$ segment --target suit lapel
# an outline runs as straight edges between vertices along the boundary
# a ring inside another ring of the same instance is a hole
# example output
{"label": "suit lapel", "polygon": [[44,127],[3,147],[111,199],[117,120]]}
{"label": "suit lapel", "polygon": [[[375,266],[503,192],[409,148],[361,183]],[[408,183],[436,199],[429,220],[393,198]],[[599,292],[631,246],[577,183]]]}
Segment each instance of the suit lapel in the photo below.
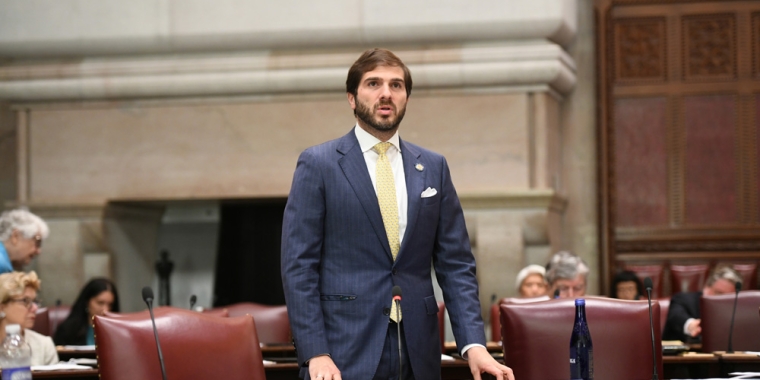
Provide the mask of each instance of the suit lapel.
{"label": "suit lapel", "polygon": [[377,198],[371,179],[368,172],[366,163],[353,129],[341,139],[337,151],[343,155],[338,161],[341,168],[349,183],[359,200],[388,257],[392,260],[392,256]]}
{"label": "suit lapel", "polygon": [[[405,249],[412,237],[421,205],[421,194],[424,190],[426,173],[425,167],[420,160],[421,152],[414,146],[410,144],[406,144],[400,139],[401,152],[403,160],[404,172],[406,180],[407,194],[408,201],[407,208],[407,224],[402,244],[399,251],[399,257],[404,256]],[[422,170],[416,169],[419,163]]]}

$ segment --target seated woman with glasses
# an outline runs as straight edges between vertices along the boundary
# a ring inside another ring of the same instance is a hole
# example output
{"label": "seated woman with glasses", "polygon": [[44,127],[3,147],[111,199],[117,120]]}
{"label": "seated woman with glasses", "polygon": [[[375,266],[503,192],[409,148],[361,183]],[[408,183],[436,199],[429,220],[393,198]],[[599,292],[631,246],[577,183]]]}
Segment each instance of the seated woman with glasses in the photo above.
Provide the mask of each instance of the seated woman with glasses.
{"label": "seated woman with glasses", "polygon": [[34,323],[38,306],[36,298],[41,283],[36,273],[33,271],[29,273],[19,272],[8,272],[0,275],[0,341],[6,339],[5,326],[12,324],[17,324],[21,326],[22,335],[30,347],[32,352],[31,365],[48,365],[58,363],[59,359],[53,341],[50,337],[42,335],[32,330]]}
{"label": "seated woman with glasses", "polygon": [[114,285],[110,280],[103,278],[94,278],[85,285],[71,308],[69,316],[58,326],[54,335],[54,340],[57,345],[94,345],[94,333],[92,324],[92,320],[95,315],[103,315],[110,311],[115,312],[119,312],[119,305],[118,294]]}
{"label": "seated woman with glasses", "polygon": [[611,297],[626,300],[639,300],[642,296],[644,294],[642,282],[634,272],[630,271],[623,271],[616,274],[613,279],[611,289]]}

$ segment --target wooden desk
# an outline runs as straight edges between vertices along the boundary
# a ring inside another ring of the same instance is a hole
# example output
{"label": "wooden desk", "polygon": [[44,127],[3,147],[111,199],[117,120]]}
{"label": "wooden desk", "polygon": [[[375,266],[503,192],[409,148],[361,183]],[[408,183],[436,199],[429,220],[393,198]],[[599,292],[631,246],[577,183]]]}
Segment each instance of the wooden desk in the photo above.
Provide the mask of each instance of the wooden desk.
{"label": "wooden desk", "polygon": [[[39,371],[33,372],[33,379],[55,379],[78,380],[99,380],[98,369],[92,369],[90,370],[72,370],[50,371]],[[299,369],[298,363],[293,362],[289,363],[281,363],[270,365],[265,365],[265,371],[267,380],[289,380],[298,379]],[[443,380],[465,380],[472,379],[469,370],[469,365],[463,360],[459,359],[454,361],[448,361],[442,362],[442,370],[441,372]],[[491,379],[487,375],[484,380]]]}
{"label": "wooden desk", "polygon": [[[714,355],[688,355],[684,356],[663,356],[663,373],[659,377],[664,379],[677,378],[689,378],[728,377],[728,373],[742,371],[760,372],[760,357],[752,357],[730,356],[721,357]],[[265,365],[267,380],[290,380],[298,378],[299,368],[294,359],[295,351],[292,345],[273,345],[262,347],[262,356],[268,360],[280,361],[275,365]],[[91,370],[78,370],[43,372],[33,372],[33,379],[98,380],[98,374],[97,369]],[[471,379],[467,362],[459,359],[453,361],[443,361],[441,375],[443,380],[458,380]],[[65,357],[95,357],[95,351],[65,351],[59,350],[59,356],[63,361]],[[502,352],[500,344],[493,342],[489,342],[486,347],[494,354]],[[452,353],[456,353],[456,345],[447,343],[446,350]]]}
{"label": "wooden desk", "polygon": [[49,371],[35,371],[31,374],[33,379],[56,379],[79,380],[97,380],[99,377],[97,369],[89,369],[87,370],[71,370]]}

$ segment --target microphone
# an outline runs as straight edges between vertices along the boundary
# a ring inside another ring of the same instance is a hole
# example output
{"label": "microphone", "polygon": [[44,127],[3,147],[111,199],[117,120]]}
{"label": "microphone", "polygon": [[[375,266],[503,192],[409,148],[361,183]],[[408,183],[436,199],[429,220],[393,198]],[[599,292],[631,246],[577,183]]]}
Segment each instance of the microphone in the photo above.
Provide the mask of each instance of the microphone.
{"label": "microphone", "polygon": [[396,306],[396,320],[398,321],[397,332],[398,345],[399,365],[399,378],[401,378],[403,372],[402,363],[402,348],[400,318],[400,303],[402,296],[402,292],[400,286],[396,285],[392,288],[392,299]]}
{"label": "microphone", "polygon": [[726,353],[734,353],[732,345],[732,340],[734,323],[735,319],[735,314],[737,306],[738,296],[741,290],[742,286],[742,282],[737,282],[735,285],[736,292],[731,321],[729,335],[728,344],[728,348]]}
{"label": "microphone", "polygon": [[193,309],[197,301],[197,296],[194,294],[192,294],[190,298],[190,310],[194,310]]}
{"label": "microphone", "polygon": [[151,287],[145,286],[142,290],[142,297],[144,301],[147,305],[149,310],[151,321],[153,326],[154,336],[155,337],[158,354],[159,361],[162,373],[163,380],[166,380],[166,374],[163,356],[156,327],[155,320],[152,307],[152,303],[154,298],[153,292]]}
{"label": "microphone", "polygon": [[554,292],[553,297],[554,299],[558,299],[560,294],[560,290],[558,289],[557,288]]}
{"label": "microphone", "polygon": [[652,345],[653,367],[653,371],[652,380],[658,380],[657,366],[656,355],[656,350],[654,332],[652,312],[651,294],[653,287],[653,283],[651,277],[646,277],[644,280],[644,287],[646,288],[648,299],[649,312],[650,326],[651,339]]}

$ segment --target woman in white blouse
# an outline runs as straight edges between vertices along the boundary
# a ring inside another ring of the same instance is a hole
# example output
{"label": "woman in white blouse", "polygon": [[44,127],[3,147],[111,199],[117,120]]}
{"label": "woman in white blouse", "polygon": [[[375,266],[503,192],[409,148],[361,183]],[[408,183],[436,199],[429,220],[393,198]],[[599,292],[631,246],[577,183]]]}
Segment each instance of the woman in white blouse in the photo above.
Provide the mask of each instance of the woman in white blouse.
{"label": "woman in white blouse", "polygon": [[20,324],[24,338],[30,346],[32,355],[31,365],[48,365],[58,363],[59,359],[52,339],[48,337],[31,330],[35,320],[37,310],[39,306],[36,298],[41,282],[36,273],[33,271],[29,273],[19,272],[8,272],[0,275],[0,342],[6,338],[5,326],[9,324]]}

